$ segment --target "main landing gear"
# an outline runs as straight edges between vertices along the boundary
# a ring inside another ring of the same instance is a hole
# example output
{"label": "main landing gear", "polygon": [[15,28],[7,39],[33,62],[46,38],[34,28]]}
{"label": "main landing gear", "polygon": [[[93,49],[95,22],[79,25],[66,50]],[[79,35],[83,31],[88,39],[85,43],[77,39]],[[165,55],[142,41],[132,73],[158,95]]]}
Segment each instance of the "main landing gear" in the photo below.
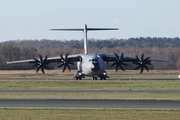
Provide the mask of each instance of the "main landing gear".
{"label": "main landing gear", "polygon": [[97,77],[93,76],[92,79],[93,80],[97,80]]}
{"label": "main landing gear", "polygon": [[106,80],[106,77],[100,77],[100,80]]}
{"label": "main landing gear", "polygon": [[[94,76],[93,75],[92,80],[97,80],[97,78],[98,77]],[[106,80],[106,77],[100,77],[100,80]]]}
{"label": "main landing gear", "polygon": [[82,77],[76,77],[76,80],[82,80]]}

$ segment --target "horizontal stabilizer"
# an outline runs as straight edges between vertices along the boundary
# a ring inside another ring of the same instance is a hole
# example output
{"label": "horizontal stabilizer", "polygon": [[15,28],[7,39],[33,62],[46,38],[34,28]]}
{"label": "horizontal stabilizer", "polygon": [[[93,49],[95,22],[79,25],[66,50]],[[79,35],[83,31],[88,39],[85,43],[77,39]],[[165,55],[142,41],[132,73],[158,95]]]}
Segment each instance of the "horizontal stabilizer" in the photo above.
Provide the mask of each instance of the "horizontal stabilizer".
{"label": "horizontal stabilizer", "polygon": [[117,28],[88,28],[86,24],[85,24],[84,28],[77,28],[63,29],[51,29],[49,30],[58,31],[80,31],[84,32],[84,53],[87,54],[88,54],[88,45],[87,36],[87,32],[90,31],[105,30],[120,30]]}
{"label": "horizontal stabilizer", "polygon": [[50,30],[63,31],[84,31],[84,29],[50,29]]}
{"label": "horizontal stabilizer", "polygon": [[120,30],[117,28],[88,28],[86,29],[91,31],[92,29],[92,31],[95,30]]}
{"label": "horizontal stabilizer", "polygon": [[84,28],[77,28],[63,29],[51,29],[49,30],[62,31],[90,31],[103,30],[120,30],[117,28],[88,28],[86,24],[85,24]]}
{"label": "horizontal stabilizer", "polygon": [[[85,30],[90,31],[103,30],[120,30],[117,28],[88,28]],[[84,31],[84,29],[51,29],[49,30],[62,31]]]}

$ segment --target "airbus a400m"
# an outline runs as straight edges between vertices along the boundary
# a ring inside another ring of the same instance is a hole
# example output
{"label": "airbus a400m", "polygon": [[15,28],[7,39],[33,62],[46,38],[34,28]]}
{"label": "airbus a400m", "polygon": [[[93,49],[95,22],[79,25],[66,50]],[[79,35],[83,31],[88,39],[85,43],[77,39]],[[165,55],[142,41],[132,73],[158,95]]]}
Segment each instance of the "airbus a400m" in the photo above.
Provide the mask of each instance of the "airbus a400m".
{"label": "airbus a400m", "polygon": [[52,29],[50,30],[59,31],[80,31],[84,32],[84,53],[80,54],[76,54],[70,55],[68,53],[64,56],[62,55],[54,57],[47,57],[47,55],[44,59],[40,54],[38,58],[25,60],[11,61],[6,63],[8,64],[19,63],[23,63],[25,62],[33,64],[37,67],[36,72],[38,72],[41,68],[42,73],[45,73],[43,69],[48,69],[48,64],[53,63],[51,62],[56,62],[60,64],[58,67],[62,67],[62,72],[63,72],[67,69],[71,70],[71,65],[74,65],[75,61],[77,63],[77,67],[78,69],[74,74],[75,79],[80,80],[86,76],[89,76],[96,80],[98,77],[102,80],[103,79],[105,80],[108,76],[107,72],[105,70],[105,62],[113,62],[111,66],[115,68],[116,72],[119,68],[124,71],[124,66],[125,66],[129,65],[126,63],[130,62],[137,65],[138,66],[134,69],[140,69],[140,73],[142,73],[144,69],[149,70],[147,65],[151,65],[151,61],[164,62],[171,62],[171,60],[166,60],[151,58],[150,57],[144,58],[144,53],[140,58],[137,56],[124,56],[123,52],[120,56],[116,53],[112,54],[94,53],[89,53],[88,50],[88,46],[87,33],[88,31],[103,30],[118,30],[118,28],[88,28],[85,24],[84,28],[76,29]]}

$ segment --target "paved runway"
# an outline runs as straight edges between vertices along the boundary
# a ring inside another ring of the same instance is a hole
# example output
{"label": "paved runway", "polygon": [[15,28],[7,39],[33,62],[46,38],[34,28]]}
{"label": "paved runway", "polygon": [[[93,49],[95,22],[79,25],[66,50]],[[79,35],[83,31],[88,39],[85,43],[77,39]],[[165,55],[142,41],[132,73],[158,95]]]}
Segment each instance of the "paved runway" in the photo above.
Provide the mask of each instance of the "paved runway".
{"label": "paved runway", "polygon": [[170,110],[180,110],[180,101],[162,100],[112,100],[86,99],[0,99],[0,108],[60,108],[83,109],[81,108],[88,109],[105,109],[103,108],[112,109],[150,109],[165,110],[163,109]]}
{"label": "paved runway", "polygon": [[[166,109],[170,110],[171,109],[176,110],[180,110],[180,101],[162,100],[158,101],[160,100],[108,100],[88,99],[0,99],[0,108],[69,108],[73,109],[71,108],[77,109],[75,108],[94,109],[104,109],[102,108],[111,109],[158,109],[162,110]],[[138,92],[156,92],[154,93],[161,92],[159,93],[166,92],[180,92],[180,90],[0,90],[0,92]]]}

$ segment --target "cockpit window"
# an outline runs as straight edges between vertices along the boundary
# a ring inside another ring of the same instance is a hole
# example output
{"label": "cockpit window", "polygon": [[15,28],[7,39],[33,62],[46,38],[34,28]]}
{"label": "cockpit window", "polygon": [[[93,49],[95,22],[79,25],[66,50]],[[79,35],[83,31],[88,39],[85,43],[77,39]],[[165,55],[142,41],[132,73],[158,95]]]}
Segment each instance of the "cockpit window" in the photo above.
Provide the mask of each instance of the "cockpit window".
{"label": "cockpit window", "polygon": [[99,60],[97,59],[92,59],[92,61],[96,61],[95,62]]}
{"label": "cockpit window", "polygon": [[89,62],[98,62],[98,59],[96,58],[94,59],[89,59]]}

